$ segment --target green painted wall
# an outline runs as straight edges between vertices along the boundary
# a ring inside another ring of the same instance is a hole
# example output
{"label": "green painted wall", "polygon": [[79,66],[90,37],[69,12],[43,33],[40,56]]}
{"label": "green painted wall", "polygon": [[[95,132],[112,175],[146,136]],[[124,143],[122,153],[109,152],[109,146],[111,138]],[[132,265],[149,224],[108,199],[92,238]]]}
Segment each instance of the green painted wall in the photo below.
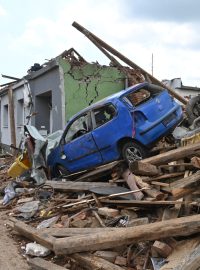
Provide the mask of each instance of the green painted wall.
{"label": "green painted wall", "polygon": [[65,100],[65,105],[66,121],[73,115],[82,109],[99,100],[109,95],[119,91],[125,88],[125,77],[124,73],[120,72],[117,68],[105,66],[101,66],[95,63],[93,64],[85,63],[78,66],[76,65],[72,65],[66,60],[61,58],[59,61],[59,64],[63,70],[64,78]]}

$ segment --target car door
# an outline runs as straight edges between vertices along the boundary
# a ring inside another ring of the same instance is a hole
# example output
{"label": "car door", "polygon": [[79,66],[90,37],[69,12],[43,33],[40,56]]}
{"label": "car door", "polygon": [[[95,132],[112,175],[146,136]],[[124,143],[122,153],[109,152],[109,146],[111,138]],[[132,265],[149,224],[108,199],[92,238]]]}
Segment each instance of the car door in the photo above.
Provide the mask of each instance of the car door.
{"label": "car door", "polygon": [[[103,161],[105,163],[119,158],[119,152],[117,148],[116,142],[117,142],[120,136],[121,127],[121,123],[119,121],[118,112],[116,107],[113,103],[109,103],[92,110],[92,114],[93,124],[94,128],[92,134],[95,141],[102,155]],[[125,121],[121,121],[122,123]]]}
{"label": "car door", "polygon": [[91,118],[90,111],[86,113],[81,115],[76,118],[67,128],[64,136],[65,142],[63,149],[64,154],[66,157],[68,169],[72,172],[77,171],[98,165],[102,163],[102,158],[94,139],[91,133]]}

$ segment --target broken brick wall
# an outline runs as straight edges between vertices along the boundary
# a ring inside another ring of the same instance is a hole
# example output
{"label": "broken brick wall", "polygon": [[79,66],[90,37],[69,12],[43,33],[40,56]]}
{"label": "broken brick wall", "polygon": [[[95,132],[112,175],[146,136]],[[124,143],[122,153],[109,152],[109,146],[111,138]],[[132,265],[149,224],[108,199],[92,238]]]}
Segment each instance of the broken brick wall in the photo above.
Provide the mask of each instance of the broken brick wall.
{"label": "broken brick wall", "polygon": [[66,121],[73,115],[82,109],[104,98],[125,88],[126,82],[126,75],[115,67],[102,66],[97,63],[90,63],[84,62],[77,65],[71,63],[65,59],[60,58],[59,64],[63,71],[64,82],[65,102],[65,109]]}

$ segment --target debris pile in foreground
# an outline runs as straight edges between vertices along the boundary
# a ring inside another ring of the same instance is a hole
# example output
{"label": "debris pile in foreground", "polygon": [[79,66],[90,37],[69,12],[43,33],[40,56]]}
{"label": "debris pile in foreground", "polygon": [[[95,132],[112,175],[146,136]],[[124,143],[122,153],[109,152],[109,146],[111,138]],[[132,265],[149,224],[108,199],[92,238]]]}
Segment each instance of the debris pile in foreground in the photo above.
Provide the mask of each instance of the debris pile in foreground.
{"label": "debris pile in foreground", "polygon": [[[163,270],[198,269],[200,262],[200,239],[198,235],[200,231],[199,196],[200,170],[200,143],[191,144],[158,154],[143,160],[132,162],[128,168],[124,161],[117,161],[83,173],[72,175],[51,181],[46,181],[44,185],[35,187],[25,180],[19,183],[14,188],[17,195],[0,209],[8,209],[10,217],[8,223],[9,227],[25,238],[21,240],[23,251],[32,269],[69,269],[142,270],[146,269]],[[5,167],[1,168],[1,180],[5,173]],[[5,182],[1,185],[5,187]]]}

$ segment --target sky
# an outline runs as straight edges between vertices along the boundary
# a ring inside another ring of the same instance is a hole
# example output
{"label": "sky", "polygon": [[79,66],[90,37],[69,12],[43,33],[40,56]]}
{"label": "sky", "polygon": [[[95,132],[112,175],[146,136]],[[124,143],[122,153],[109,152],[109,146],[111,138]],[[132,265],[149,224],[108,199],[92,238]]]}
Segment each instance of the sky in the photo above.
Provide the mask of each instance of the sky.
{"label": "sky", "polygon": [[[86,37],[72,26],[72,22],[76,21],[123,54],[138,65],[150,73],[152,72],[152,53],[153,55],[153,75],[160,80],[165,79],[181,78],[184,85],[200,87],[200,37],[199,33],[200,25],[200,1],[196,0],[105,0],[98,1],[94,0],[7,0],[0,0],[0,74],[21,78],[27,74],[27,70],[35,63],[43,64],[48,60],[55,57],[64,51],[72,47],[78,51],[88,62],[98,62],[103,65],[108,65],[109,61]],[[0,77],[0,85],[10,80]]]}

